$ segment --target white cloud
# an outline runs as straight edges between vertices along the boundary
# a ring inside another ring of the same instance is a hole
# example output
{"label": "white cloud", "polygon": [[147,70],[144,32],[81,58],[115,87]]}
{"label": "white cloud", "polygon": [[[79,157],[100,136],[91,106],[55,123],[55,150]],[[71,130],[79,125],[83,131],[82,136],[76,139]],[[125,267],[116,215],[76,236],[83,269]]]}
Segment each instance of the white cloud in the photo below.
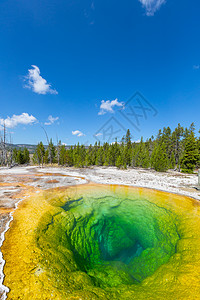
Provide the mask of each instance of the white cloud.
{"label": "white cloud", "polygon": [[0,118],[0,126],[3,126],[5,124],[6,127],[9,128],[13,128],[20,124],[26,125],[30,125],[38,121],[37,120],[33,115],[31,115],[27,114],[29,113],[23,113],[20,115],[14,115],[11,117],[7,117],[6,119]]}
{"label": "white cloud", "polygon": [[157,10],[159,10],[162,5],[167,1],[165,0],[139,0],[143,7],[144,7],[146,11],[146,15],[149,16],[153,16]]}
{"label": "white cloud", "polygon": [[33,65],[32,64],[32,69],[30,69],[28,70],[28,74],[25,78],[26,83],[25,88],[28,88],[38,94],[48,94],[46,93],[54,94],[58,94],[58,92],[54,89],[51,88],[51,84],[47,83],[47,82],[40,74],[40,70],[37,66]]}
{"label": "white cloud", "polygon": [[108,112],[110,113],[114,113],[114,110],[113,109],[115,106],[120,107],[124,107],[124,103],[123,102],[119,102],[117,98],[116,99],[111,101],[109,100],[105,101],[103,100],[101,101],[100,110],[98,114],[99,115],[103,115]]}
{"label": "white cloud", "polygon": [[85,136],[85,133],[84,135],[81,131],[77,130],[74,130],[76,131],[72,131],[73,136],[74,135],[77,135],[79,137]]}
{"label": "white cloud", "polygon": [[96,136],[96,137],[104,135],[102,133],[98,133],[94,135]]}
{"label": "white cloud", "polygon": [[48,122],[43,123],[46,125],[52,125],[55,121],[59,120],[59,117],[54,117],[51,115],[49,115],[48,120]]}

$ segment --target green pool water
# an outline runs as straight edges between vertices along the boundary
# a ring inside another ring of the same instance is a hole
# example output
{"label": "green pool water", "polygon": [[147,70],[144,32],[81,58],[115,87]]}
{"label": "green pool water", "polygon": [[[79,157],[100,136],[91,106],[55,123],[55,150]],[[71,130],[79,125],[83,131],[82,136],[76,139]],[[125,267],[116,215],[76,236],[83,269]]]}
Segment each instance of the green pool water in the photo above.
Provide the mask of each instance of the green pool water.
{"label": "green pool water", "polygon": [[[48,213],[43,216],[37,230],[37,245],[43,252],[43,257],[42,262],[49,270],[50,274],[56,278],[60,284],[66,287],[72,285],[76,288],[84,289],[87,284],[104,289],[112,287],[136,285],[140,284],[143,280],[154,273],[161,265],[165,264],[176,251],[176,246],[180,237],[177,228],[177,215],[171,210],[154,203],[143,196],[134,195],[127,197],[119,193],[101,195],[97,193],[97,195],[84,195],[76,199],[67,198],[66,201],[62,198],[62,203],[55,203],[59,208],[55,215]],[[77,281],[77,275],[83,277],[82,280]]]}

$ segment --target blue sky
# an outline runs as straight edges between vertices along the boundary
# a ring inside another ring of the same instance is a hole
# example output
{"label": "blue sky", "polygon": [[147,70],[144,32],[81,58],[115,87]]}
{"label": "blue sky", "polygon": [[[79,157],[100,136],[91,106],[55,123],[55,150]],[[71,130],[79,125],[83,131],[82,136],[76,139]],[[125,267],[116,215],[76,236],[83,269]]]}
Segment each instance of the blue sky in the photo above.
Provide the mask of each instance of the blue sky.
{"label": "blue sky", "polygon": [[[124,1],[86,0],[1,0],[0,5],[0,126],[5,121],[14,143],[36,143],[40,141],[46,142],[43,126],[55,142],[58,137],[65,144],[84,143],[94,143],[95,139],[112,141],[117,136],[121,135],[129,127],[135,141],[142,136],[146,139],[164,126],[175,127],[179,122],[184,126],[189,126],[191,122],[195,122],[196,128],[200,130],[200,120],[199,116],[200,102],[200,22],[199,14],[200,4],[197,0],[192,1],[186,0],[179,1],[165,0],[128,0]],[[125,104],[131,98],[132,104]],[[141,93],[133,97],[137,91]],[[131,114],[131,109],[136,115]]]}

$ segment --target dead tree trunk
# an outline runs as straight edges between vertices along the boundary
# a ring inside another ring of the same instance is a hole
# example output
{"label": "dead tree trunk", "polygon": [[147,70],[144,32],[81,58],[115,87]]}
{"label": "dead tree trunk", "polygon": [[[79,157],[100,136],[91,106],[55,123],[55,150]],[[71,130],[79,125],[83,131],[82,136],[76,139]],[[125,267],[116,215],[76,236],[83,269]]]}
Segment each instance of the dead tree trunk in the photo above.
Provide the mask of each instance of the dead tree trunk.
{"label": "dead tree trunk", "polygon": [[46,130],[45,131],[44,127],[41,128],[44,130],[46,137],[48,145],[49,153],[49,157],[50,163],[52,166],[52,155],[51,150],[50,143]]}
{"label": "dead tree trunk", "polygon": [[4,165],[4,167],[7,163],[7,156],[6,141],[6,126],[4,121],[3,130],[3,138],[1,143],[2,149],[2,165]]}

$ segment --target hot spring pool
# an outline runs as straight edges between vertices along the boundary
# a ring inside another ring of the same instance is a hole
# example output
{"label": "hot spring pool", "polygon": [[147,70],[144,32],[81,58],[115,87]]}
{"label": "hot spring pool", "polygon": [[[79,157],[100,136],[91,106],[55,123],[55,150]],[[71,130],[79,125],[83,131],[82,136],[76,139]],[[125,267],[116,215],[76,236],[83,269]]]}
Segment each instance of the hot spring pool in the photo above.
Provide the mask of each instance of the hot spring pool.
{"label": "hot spring pool", "polygon": [[56,190],[52,192],[47,192],[24,201],[14,215],[14,221],[7,234],[3,249],[3,253],[6,263],[4,272],[6,276],[4,284],[10,288],[8,299],[166,299],[200,299],[200,237],[199,233],[200,217],[200,207],[198,202],[189,198],[153,190],[118,186],[110,186],[89,184],[87,185],[69,188],[65,191]]}

